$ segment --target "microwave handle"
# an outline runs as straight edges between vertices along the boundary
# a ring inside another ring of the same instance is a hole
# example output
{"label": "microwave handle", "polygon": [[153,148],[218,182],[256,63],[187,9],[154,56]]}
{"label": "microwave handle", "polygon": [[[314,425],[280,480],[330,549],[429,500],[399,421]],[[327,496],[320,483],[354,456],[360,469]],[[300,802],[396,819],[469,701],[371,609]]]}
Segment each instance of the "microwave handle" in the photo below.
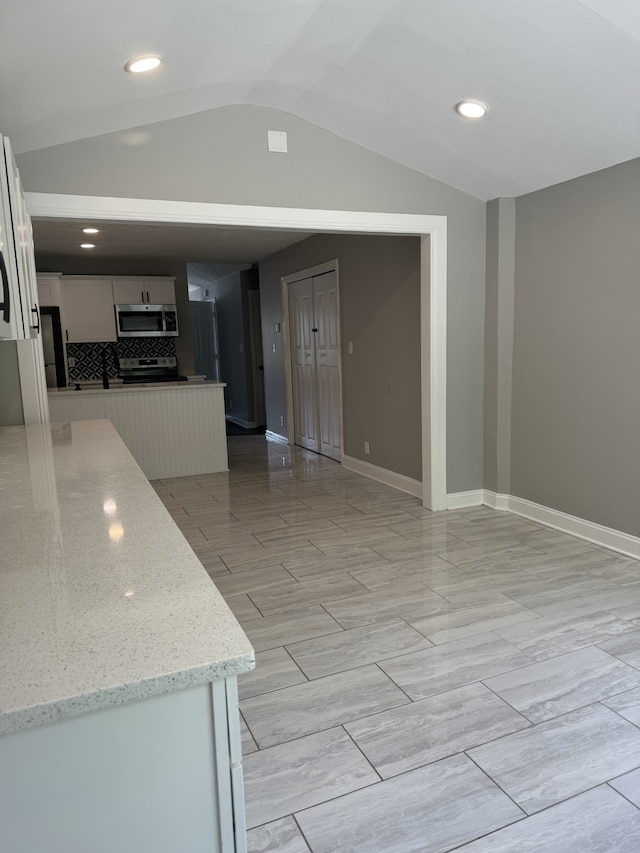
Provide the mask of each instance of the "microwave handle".
{"label": "microwave handle", "polygon": [[141,303],[144,303],[144,293],[145,292],[141,291]]}
{"label": "microwave handle", "polygon": [[10,323],[11,298],[10,287],[7,270],[3,254],[0,250],[0,271],[2,280],[3,300],[0,304],[0,309],[3,313],[3,322]]}

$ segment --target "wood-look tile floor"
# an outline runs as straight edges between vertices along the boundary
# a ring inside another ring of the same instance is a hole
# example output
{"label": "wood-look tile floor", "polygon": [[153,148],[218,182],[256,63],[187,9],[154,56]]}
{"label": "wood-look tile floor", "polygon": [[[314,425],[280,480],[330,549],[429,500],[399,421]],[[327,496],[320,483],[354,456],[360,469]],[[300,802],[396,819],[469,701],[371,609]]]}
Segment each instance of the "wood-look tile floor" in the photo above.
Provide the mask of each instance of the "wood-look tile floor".
{"label": "wood-look tile floor", "polygon": [[401,853],[460,850],[476,853],[640,851],[640,563],[512,515],[481,508],[432,514],[412,497],[345,470],[333,460],[258,437],[229,437],[230,472],[154,482],[155,488],[256,648],[257,669],[239,680],[250,853]]}

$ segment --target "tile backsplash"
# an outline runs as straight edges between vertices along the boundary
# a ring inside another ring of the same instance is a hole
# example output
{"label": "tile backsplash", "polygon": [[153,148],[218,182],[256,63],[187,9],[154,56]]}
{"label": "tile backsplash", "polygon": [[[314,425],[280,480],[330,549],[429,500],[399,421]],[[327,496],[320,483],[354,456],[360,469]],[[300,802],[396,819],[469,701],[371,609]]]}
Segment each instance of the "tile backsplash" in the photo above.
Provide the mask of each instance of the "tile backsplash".
{"label": "tile backsplash", "polygon": [[[69,367],[69,382],[99,380],[102,376],[101,354],[106,343],[66,343],[67,357],[75,359],[75,367]],[[119,340],[113,343],[120,358],[146,358],[175,356],[175,338],[132,338]],[[114,379],[117,375],[117,370],[111,357],[107,359],[107,368],[109,377]]]}

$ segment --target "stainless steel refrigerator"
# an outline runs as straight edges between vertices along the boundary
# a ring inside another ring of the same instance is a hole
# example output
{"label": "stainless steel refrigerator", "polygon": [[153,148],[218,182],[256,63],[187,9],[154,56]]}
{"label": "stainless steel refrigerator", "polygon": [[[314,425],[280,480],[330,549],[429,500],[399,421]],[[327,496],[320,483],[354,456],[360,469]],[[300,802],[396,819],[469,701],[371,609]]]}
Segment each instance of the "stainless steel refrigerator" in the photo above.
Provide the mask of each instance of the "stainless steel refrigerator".
{"label": "stainless steel refrigerator", "polygon": [[64,387],[66,383],[63,348],[63,342],[59,307],[45,306],[40,308],[42,341],[46,382],[47,388]]}

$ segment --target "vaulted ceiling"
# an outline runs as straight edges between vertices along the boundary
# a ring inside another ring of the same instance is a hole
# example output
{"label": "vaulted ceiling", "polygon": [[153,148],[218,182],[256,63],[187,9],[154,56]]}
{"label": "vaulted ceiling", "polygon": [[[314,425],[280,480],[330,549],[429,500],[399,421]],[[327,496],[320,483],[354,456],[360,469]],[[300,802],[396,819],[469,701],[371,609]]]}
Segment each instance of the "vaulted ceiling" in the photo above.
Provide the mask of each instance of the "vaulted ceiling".
{"label": "vaulted ceiling", "polygon": [[[0,131],[11,136],[17,153],[231,104],[253,104],[286,111],[480,198],[517,195],[640,156],[640,0],[145,0],[112,0],[101,4],[77,0],[5,0],[0,31]],[[123,65],[132,55],[150,51],[162,53],[165,64],[150,75],[124,74]],[[465,96],[487,102],[490,113],[481,121],[463,120],[453,108]]]}

